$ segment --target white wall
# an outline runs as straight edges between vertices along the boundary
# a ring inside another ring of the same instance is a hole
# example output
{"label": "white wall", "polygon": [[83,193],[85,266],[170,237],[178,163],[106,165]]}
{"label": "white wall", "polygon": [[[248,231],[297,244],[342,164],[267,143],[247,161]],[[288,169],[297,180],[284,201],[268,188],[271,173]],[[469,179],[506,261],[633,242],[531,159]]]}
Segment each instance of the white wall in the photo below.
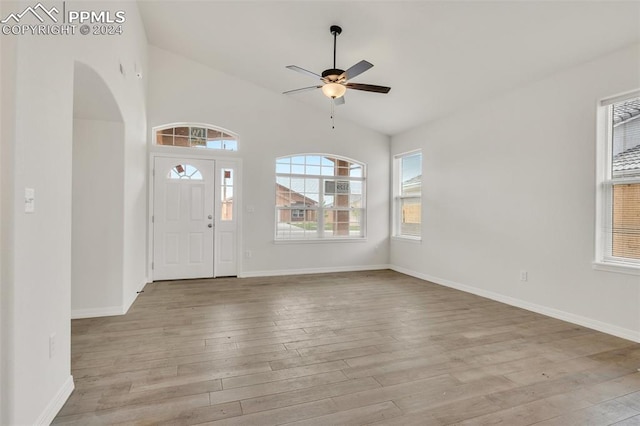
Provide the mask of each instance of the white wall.
{"label": "white wall", "polygon": [[[151,71],[148,104],[149,128],[163,124],[178,122],[196,122],[213,124],[230,130],[239,134],[240,149],[237,156],[243,161],[243,200],[245,208],[242,221],[243,249],[252,251],[252,258],[242,260],[241,276],[369,268],[388,265],[388,208],[389,137],[339,119],[339,107],[334,131],[331,127],[329,100],[326,110],[310,110],[291,97],[274,93],[155,47],[151,47],[149,57]],[[305,152],[334,154],[348,157],[366,163],[368,167],[368,233],[366,242],[296,243],[274,244],[275,198],[275,157]],[[246,208],[252,208],[255,212],[247,213]]]}
{"label": "white wall", "polygon": [[[635,340],[640,340],[639,276],[594,270],[595,198],[596,108],[598,99],[640,87],[640,46],[634,46],[554,75],[468,109],[462,109],[452,116],[420,127],[392,138],[392,154],[419,148],[423,149],[423,240],[419,245],[393,239],[391,245],[391,263],[399,270],[438,282],[563,318]],[[529,282],[519,282],[520,270],[528,270]]]}
{"label": "white wall", "polygon": [[[138,201],[147,188],[136,176],[144,175],[145,163],[140,153],[145,150],[145,83],[134,76],[134,64],[146,69],[146,40],[135,3],[91,2],[72,4],[74,8],[89,10],[125,10],[127,19],[123,36],[100,37],[96,36],[16,36],[17,50],[17,67],[15,76],[9,84],[15,87],[16,101],[7,107],[15,111],[15,119],[4,112],[5,100],[3,91],[3,122],[7,115],[15,127],[15,138],[10,142],[15,152],[8,171],[9,181],[2,180],[2,194],[14,194],[10,207],[13,216],[7,226],[13,229],[13,241],[3,242],[13,259],[8,272],[3,272],[3,290],[13,294],[7,325],[3,320],[3,329],[13,336],[6,351],[10,367],[7,378],[9,398],[4,416],[8,424],[32,424],[51,421],[73,387],[70,372],[71,192],[73,97],[73,72],[75,60],[86,64],[98,72],[110,88],[122,112],[125,129],[125,165],[131,169],[124,177],[124,226],[125,256],[129,256],[128,262],[137,262],[138,268],[124,267],[125,288],[130,292],[144,282],[144,237],[139,242],[137,228],[145,229],[146,208]],[[24,187],[35,188],[36,213],[26,214],[23,210]],[[49,337],[56,334],[56,354],[49,359]],[[123,77],[119,71],[120,62],[128,74]]]}
{"label": "white wall", "polygon": [[[9,410],[13,401],[11,389],[13,380],[10,374],[12,368],[11,361],[11,351],[13,339],[13,330],[10,322],[13,315],[13,257],[12,253],[13,237],[13,202],[13,148],[15,141],[15,89],[16,59],[15,40],[11,38],[0,37],[0,51],[2,55],[0,59],[0,424],[9,424]],[[0,2],[0,16],[6,16],[8,4]]]}
{"label": "white wall", "polygon": [[124,145],[123,141],[124,127],[122,123],[74,118],[73,124],[72,233],[71,309],[74,317],[83,316],[116,315],[122,313],[123,297],[123,227]]}

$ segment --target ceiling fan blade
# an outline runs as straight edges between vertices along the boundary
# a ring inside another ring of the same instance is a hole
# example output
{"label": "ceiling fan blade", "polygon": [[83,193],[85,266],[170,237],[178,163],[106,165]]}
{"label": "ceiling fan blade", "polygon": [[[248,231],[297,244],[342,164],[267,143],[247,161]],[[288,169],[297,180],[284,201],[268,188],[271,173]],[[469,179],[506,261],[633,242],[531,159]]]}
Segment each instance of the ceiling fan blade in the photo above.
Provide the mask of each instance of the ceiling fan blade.
{"label": "ceiling fan blade", "polygon": [[344,96],[340,96],[342,97],[336,98],[333,100],[335,105],[337,106],[345,104],[345,100]]}
{"label": "ceiling fan blade", "polygon": [[392,89],[389,87],[367,84],[351,83],[347,83],[345,86],[350,89],[372,92],[381,93],[387,93]]}
{"label": "ceiling fan blade", "polygon": [[314,89],[320,88],[323,86],[321,85],[316,85],[318,86],[313,86],[302,88],[291,90],[283,92],[283,94],[291,94],[296,93],[313,90]]}
{"label": "ceiling fan blade", "polygon": [[373,67],[374,65],[365,60],[362,60],[345,71],[339,78],[345,77],[345,80],[349,80],[359,75],[364,72]]}
{"label": "ceiling fan blade", "polygon": [[323,78],[320,75],[302,68],[294,65],[290,65],[285,67],[289,69],[296,71],[311,77],[319,80]]}

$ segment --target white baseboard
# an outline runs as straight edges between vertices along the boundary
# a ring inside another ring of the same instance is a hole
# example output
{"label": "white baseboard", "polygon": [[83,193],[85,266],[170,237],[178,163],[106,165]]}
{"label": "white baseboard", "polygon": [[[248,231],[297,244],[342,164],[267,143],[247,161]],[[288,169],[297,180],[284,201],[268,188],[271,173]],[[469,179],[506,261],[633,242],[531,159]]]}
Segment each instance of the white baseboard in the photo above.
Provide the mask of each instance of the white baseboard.
{"label": "white baseboard", "polygon": [[130,294],[128,299],[123,306],[121,314],[126,314],[137,298],[139,294],[138,292],[142,291],[145,286],[146,286],[147,282],[146,278],[142,283],[139,284],[137,289],[131,294]]}
{"label": "white baseboard", "polygon": [[106,307],[83,309],[77,309],[71,311],[71,319],[78,319],[100,317],[109,316],[113,316],[122,315],[123,311],[122,306],[110,306]]}
{"label": "white baseboard", "polygon": [[271,276],[300,275],[326,273],[347,272],[390,269],[390,265],[386,264],[380,265],[361,265],[357,266],[335,267],[308,268],[302,269],[271,270],[265,271],[247,271],[243,272],[238,275],[239,278],[266,277]]}
{"label": "white baseboard", "polygon": [[71,319],[95,318],[95,317],[114,316],[123,315],[127,313],[130,308],[135,301],[138,295],[138,291],[141,291],[147,283],[145,279],[132,294],[129,295],[127,300],[123,306],[114,306],[95,308],[71,310]]}
{"label": "white baseboard", "polygon": [[640,343],[640,333],[634,330],[621,327],[564,311],[532,303],[508,296],[444,279],[413,271],[399,266],[391,265],[389,269],[427,281],[483,297],[517,307],[582,326],[625,339],[635,342]]}
{"label": "white baseboard", "polygon": [[49,403],[45,409],[40,415],[34,424],[37,425],[50,425],[73,391],[74,387],[73,376],[70,375],[54,397]]}

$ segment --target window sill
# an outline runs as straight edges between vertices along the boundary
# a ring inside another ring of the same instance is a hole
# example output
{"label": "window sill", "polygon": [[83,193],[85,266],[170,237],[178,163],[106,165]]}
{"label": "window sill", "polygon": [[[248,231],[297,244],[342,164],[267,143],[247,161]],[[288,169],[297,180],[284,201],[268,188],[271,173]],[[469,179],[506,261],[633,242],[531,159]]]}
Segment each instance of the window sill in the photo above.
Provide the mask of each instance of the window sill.
{"label": "window sill", "polygon": [[592,264],[593,269],[602,271],[618,273],[631,275],[635,275],[640,276],[640,265],[635,265],[622,263],[610,262],[598,261],[594,261]]}
{"label": "window sill", "polygon": [[408,242],[408,243],[421,244],[423,238],[419,237],[399,236],[393,236],[392,235],[391,240],[395,241]]}

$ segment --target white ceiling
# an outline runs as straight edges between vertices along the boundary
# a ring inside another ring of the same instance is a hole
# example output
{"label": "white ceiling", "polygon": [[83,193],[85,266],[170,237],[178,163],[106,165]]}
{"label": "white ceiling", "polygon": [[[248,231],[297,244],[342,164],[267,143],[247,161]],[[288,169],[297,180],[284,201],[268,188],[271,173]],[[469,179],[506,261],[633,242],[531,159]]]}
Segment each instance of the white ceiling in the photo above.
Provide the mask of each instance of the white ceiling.
{"label": "white ceiling", "polygon": [[[350,90],[346,95],[346,104],[337,108],[338,115],[385,134],[393,135],[525,83],[640,41],[640,2],[590,1],[372,1],[175,1],[140,1],[139,6],[150,44],[169,50],[278,93],[315,84],[314,80],[284,67],[293,64],[318,73],[332,66],[333,38],[329,31],[330,24],[338,24],[344,29],[338,37],[337,68],[346,69],[364,58],[375,65],[372,69],[355,78],[353,82],[392,86],[388,95]],[[329,113],[329,100],[319,90],[289,95],[295,101],[318,108],[318,114]]]}

